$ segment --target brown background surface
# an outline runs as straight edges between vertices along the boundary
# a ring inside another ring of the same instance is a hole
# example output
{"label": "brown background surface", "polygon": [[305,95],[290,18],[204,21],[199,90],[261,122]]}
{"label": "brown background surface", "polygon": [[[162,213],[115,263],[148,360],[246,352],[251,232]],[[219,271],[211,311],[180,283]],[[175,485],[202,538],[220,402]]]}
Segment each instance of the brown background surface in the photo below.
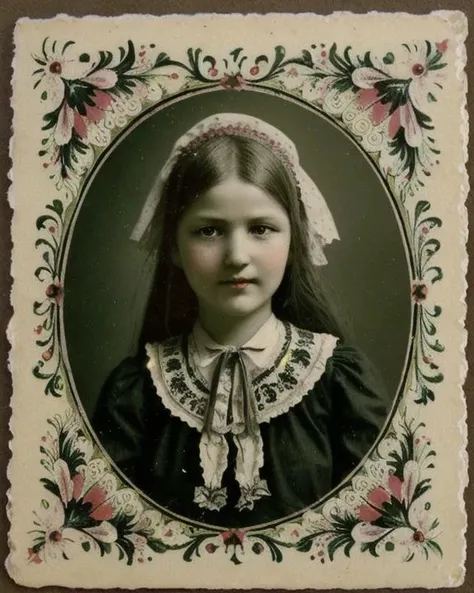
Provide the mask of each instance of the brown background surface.
{"label": "brown background surface", "polygon": [[[470,23],[474,16],[474,3],[470,0],[431,0],[419,1],[414,5],[402,0],[337,0],[327,2],[323,0],[205,0],[84,0],[80,1],[42,0],[0,0],[0,70],[3,74],[0,83],[0,592],[7,593],[19,592],[29,590],[13,583],[5,571],[4,562],[8,552],[7,543],[8,522],[5,511],[7,486],[6,469],[10,454],[8,443],[10,436],[8,425],[10,415],[9,402],[11,394],[11,380],[7,364],[9,346],[5,333],[12,310],[9,303],[11,280],[9,272],[11,243],[10,230],[11,211],[7,201],[9,182],[7,176],[10,165],[8,151],[12,114],[10,107],[11,86],[12,36],[15,22],[19,17],[50,18],[59,13],[65,13],[76,16],[91,14],[112,16],[127,13],[163,14],[176,13],[215,12],[223,13],[236,12],[312,12],[324,14],[339,10],[349,10],[359,13],[375,10],[382,11],[408,11],[419,14],[444,9],[465,11]],[[465,593],[474,591],[474,526],[470,527],[467,539],[467,573],[465,583],[458,591]],[[470,437],[474,426],[474,371],[470,369],[465,387],[469,417],[468,422]],[[471,267],[468,273],[469,289],[467,327],[472,331],[474,327],[474,276]],[[474,488],[470,484],[465,495],[469,521],[474,517]],[[474,36],[467,41],[469,74],[474,73]],[[468,361],[474,364],[474,347],[472,336],[468,343],[467,352]],[[474,236],[471,232],[468,245],[469,255],[474,257]],[[468,207],[472,220],[474,209],[471,195],[468,199]],[[473,112],[473,96],[468,96],[469,112]],[[62,591],[60,587],[46,587],[47,592]],[[474,174],[472,163],[468,167],[470,174]],[[471,441],[469,452],[474,451]],[[473,149],[472,137],[469,150]]]}

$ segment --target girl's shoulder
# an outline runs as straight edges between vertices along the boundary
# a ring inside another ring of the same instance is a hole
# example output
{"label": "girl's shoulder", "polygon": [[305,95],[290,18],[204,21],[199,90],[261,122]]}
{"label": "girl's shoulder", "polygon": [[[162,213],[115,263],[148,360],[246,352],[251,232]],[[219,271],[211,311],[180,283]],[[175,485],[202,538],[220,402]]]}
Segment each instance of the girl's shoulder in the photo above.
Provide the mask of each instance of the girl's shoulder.
{"label": "girl's shoulder", "polygon": [[323,372],[313,372],[309,378],[308,385],[314,380],[313,387],[322,386],[334,398],[339,394],[345,398],[349,398],[360,395],[361,392],[377,394],[379,398],[385,399],[385,390],[382,379],[373,363],[361,349],[352,344],[347,343],[332,335],[312,332],[295,328],[296,335],[300,336],[299,342],[307,344],[306,349],[313,355],[316,367],[323,368]]}
{"label": "girl's shoulder", "polygon": [[331,356],[328,360],[326,372],[330,375],[352,371],[353,372],[362,371],[367,368],[372,366],[369,359],[362,350],[354,345],[339,340],[335,346]]}
{"label": "girl's shoulder", "polygon": [[110,401],[117,400],[122,400],[137,401],[141,399],[148,377],[148,373],[147,369],[148,359],[145,352],[142,351],[137,354],[126,358],[116,365],[116,366],[108,376],[102,388],[102,396],[106,398]]}

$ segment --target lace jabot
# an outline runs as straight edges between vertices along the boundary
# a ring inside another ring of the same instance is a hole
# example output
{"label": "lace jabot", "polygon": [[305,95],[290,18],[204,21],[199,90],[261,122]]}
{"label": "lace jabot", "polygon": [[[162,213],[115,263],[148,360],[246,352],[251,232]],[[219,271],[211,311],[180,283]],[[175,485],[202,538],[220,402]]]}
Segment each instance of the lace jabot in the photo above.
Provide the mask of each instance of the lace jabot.
{"label": "lace jabot", "polygon": [[229,447],[226,435],[230,434],[237,447],[235,477],[240,487],[241,495],[237,506],[240,510],[253,508],[255,500],[271,495],[265,480],[260,479],[260,470],[264,464],[264,450],[259,425],[287,412],[290,408],[299,403],[320,378],[337,343],[337,338],[328,334],[318,334],[297,328],[291,324],[279,321],[272,315],[253,337],[240,348],[220,345],[213,341],[197,322],[190,335],[171,338],[163,342],[147,345],[148,367],[158,395],[171,414],[201,432],[199,452],[204,484],[195,488],[195,503],[210,510],[218,510],[227,504],[226,492],[222,485],[222,478],[228,462]]}

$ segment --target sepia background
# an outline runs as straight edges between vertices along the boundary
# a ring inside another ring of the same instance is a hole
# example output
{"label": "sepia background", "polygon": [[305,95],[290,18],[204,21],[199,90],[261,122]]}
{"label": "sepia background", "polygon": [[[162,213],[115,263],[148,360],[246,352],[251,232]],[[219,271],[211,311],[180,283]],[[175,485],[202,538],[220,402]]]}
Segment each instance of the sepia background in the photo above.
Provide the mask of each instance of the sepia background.
{"label": "sepia background", "polygon": [[410,334],[411,312],[408,263],[392,201],[381,179],[357,145],[327,118],[284,98],[267,93],[217,91],[197,94],[154,113],[114,145],[86,191],[74,225],[65,271],[64,320],[67,353],[78,395],[88,415],[92,414],[102,385],[110,371],[126,357],[135,353],[153,273],[149,255],[129,238],[150,188],[177,138],[198,121],[214,113],[226,111],[250,114],[276,126],[296,142],[303,168],[314,179],[326,200],[335,220],[340,238],[325,249],[328,264],[321,268],[322,281],[327,288],[328,296],[349,336],[349,341],[363,350],[376,366],[390,395],[394,397],[402,375]]}
{"label": "sepia background", "polygon": [[[271,11],[316,12],[323,14],[338,10],[352,10],[356,12],[407,10],[407,3],[401,0],[335,0],[330,4],[322,0],[239,0],[232,1],[200,0],[180,0],[173,2],[166,0],[103,0],[99,3],[89,0],[74,3],[61,0],[3,0],[0,5],[0,61],[4,78],[0,84],[0,111],[2,115],[0,122],[0,193],[0,420],[0,495],[2,512],[0,518],[0,556],[2,560],[0,571],[0,589],[6,593],[18,592],[30,590],[15,584],[9,579],[3,566],[3,561],[7,554],[7,540],[8,522],[5,509],[7,502],[6,494],[8,482],[6,476],[6,469],[10,454],[8,443],[10,436],[8,425],[10,415],[9,400],[11,393],[11,380],[7,365],[9,346],[5,331],[12,312],[9,300],[11,281],[9,269],[11,243],[9,227],[12,213],[6,199],[9,183],[7,176],[9,168],[8,146],[12,113],[9,105],[11,90],[10,83],[13,48],[12,37],[14,24],[17,18],[28,16],[35,18],[48,18],[64,12],[77,16],[86,14],[117,15],[127,12],[161,14],[177,12],[190,13],[198,11],[233,12],[267,12]],[[470,19],[474,16],[474,5],[468,0],[422,0],[410,9],[414,12],[421,13],[439,9],[464,10]],[[474,590],[474,577],[473,563],[469,561],[474,549],[473,529],[468,532],[468,556],[466,582],[458,591],[466,593]],[[466,386],[466,395],[468,403],[468,411],[472,413],[473,389],[472,370],[468,375]],[[466,492],[468,515],[472,516],[474,496],[471,485]],[[469,60],[474,60],[473,41],[471,36],[467,43]],[[470,339],[467,349],[468,361],[473,359],[473,347]],[[474,318],[471,307],[467,320],[468,327],[472,328]],[[469,243],[469,253],[473,252],[472,234]],[[473,110],[472,97],[469,96],[469,112]],[[62,591],[57,587],[49,587],[48,592],[56,591]],[[468,417],[469,428],[473,425],[472,414]],[[472,200],[468,199],[468,207],[472,213]],[[472,302],[471,289],[468,294],[468,302]],[[469,279],[472,286],[472,272],[469,272]],[[30,405],[34,406],[39,404],[32,400]],[[113,361],[109,360],[107,364],[112,365]]]}

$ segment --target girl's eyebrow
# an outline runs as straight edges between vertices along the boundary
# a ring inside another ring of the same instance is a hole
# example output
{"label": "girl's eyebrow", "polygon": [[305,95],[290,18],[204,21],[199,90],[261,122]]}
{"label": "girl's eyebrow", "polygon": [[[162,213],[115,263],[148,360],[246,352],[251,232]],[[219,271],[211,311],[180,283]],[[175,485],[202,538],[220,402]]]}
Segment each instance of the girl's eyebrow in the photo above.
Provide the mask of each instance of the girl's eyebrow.
{"label": "girl's eyebrow", "polygon": [[[215,224],[227,224],[230,222],[224,217],[220,217],[213,214],[207,215],[204,213],[196,215],[195,220],[198,222],[203,222]],[[254,224],[273,223],[277,223],[281,222],[281,218],[277,216],[273,215],[261,215],[259,216],[250,217],[245,221],[248,223]]]}
{"label": "girl's eyebrow", "polygon": [[225,223],[227,219],[213,215],[199,214],[194,217],[196,221],[200,222],[213,223]]}

